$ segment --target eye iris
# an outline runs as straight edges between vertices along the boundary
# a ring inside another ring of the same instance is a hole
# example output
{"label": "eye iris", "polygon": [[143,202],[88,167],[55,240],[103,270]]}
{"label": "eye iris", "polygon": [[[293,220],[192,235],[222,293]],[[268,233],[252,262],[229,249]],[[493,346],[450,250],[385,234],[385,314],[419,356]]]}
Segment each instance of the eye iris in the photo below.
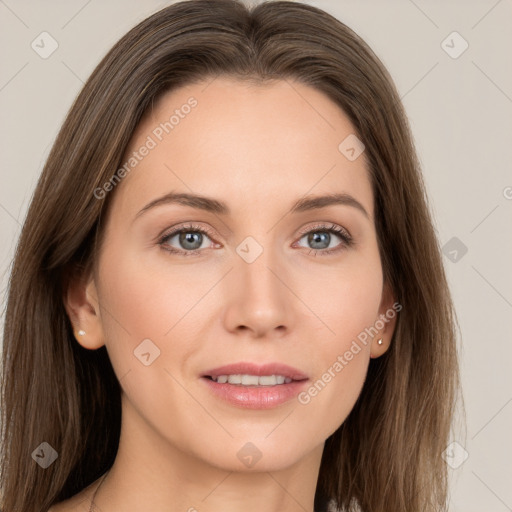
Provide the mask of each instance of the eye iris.
{"label": "eye iris", "polygon": [[[182,232],[179,236],[179,241],[181,245],[185,248],[194,250],[200,248],[202,240],[202,234],[198,232]],[[195,241],[197,243],[198,239],[200,243],[196,246],[190,247],[188,244],[194,245]]]}
{"label": "eye iris", "polygon": [[[174,236],[178,236],[178,242],[184,250],[195,251],[201,248],[203,237],[205,236],[201,230],[189,230],[183,229],[183,230],[176,232],[175,235],[169,235],[165,238],[174,238]],[[331,237],[331,230],[318,230],[314,231],[310,231],[307,235],[308,242],[314,250],[320,249],[320,250],[329,248]]]}
{"label": "eye iris", "polygon": [[[315,233],[310,233],[308,236],[308,243],[312,244],[313,248],[318,249],[320,249],[325,248],[329,246],[330,238],[330,234],[326,232],[313,232]],[[327,245],[324,247],[321,246],[323,242],[324,242],[327,241]],[[321,244],[318,247],[317,244]]]}

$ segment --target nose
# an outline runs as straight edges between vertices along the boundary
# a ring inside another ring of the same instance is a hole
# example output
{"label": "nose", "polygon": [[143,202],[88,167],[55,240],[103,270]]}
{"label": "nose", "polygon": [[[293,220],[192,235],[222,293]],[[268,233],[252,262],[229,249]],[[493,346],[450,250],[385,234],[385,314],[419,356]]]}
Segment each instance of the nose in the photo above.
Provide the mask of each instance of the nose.
{"label": "nose", "polygon": [[294,319],[293,302],[297,300],[286,284],[287,280],[286,273],[275,257],[268,250],[264,250],[260,256],[250,264],[237,256],[234,267],[225,280],[223,292],[225,297],[224,322],[225,328],[230,332],[250,333],[252,338],[272,338],[281,337],[290,331]]}

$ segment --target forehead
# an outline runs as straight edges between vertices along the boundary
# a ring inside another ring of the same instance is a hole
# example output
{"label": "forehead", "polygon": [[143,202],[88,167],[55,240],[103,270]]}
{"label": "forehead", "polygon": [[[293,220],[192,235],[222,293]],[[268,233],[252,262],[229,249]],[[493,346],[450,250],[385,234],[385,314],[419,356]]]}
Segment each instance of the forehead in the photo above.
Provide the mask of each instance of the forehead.
{"label": "forehead", "polygon": [[352,162],[339,149],[340,143],[356,131],[346,114],[323,93],[309,86],[290,80],[278,80],[259,85],[225,77],[218,77],[212,80],[193,83],[165,93],[153,104],[137,127],[125,154],[124,164],[138,154],[135,164],[117,187],[115,200],[127,207],[134,205],[141,206],[156,196],[170,191],[191,192],[222,198],[231,205],[233,211],[241,210],[253,203],[265,208],[292,202],[305,195],[329,192],[346,192],[358,197],[372,217],[372,195],[364,153]]}

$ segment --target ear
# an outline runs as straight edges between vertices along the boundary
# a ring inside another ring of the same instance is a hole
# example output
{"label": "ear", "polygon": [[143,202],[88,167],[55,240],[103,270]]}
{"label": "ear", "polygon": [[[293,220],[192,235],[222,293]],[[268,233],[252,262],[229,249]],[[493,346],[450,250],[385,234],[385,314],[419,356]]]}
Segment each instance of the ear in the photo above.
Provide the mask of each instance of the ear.
{"label": "ear", "polygon": [[[398,312],[402,309],[401,305],[395,301],[391,288],[388,283],[384,283],[383,288],[381,303],[379,307],[379,315],[374,325],[378,332],[374,337],[372,342],[370,356],[372,358],[377,358],[384,354],[390,347],[392,337],[395,329]],[[382,339],[382,344],[377,343]]]}
{"label": "ear", "polygon": [[80,345],[87,349],[92,350],[98,349],[105,344],[97,292],[92,272],[84,275],[73,269],[68,272],[64,280],[63,298],[64,306],[74,330],[75,337]]}

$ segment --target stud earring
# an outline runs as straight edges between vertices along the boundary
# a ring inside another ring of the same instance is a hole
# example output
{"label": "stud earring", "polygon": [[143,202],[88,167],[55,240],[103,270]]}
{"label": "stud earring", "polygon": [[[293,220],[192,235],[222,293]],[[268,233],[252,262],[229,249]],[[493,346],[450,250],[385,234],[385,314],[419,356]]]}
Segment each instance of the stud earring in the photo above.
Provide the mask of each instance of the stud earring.
{"label": "stud earring", "polygon": [[83,330],[79,330],[78,333],[78,335],[83,336],[87,333]]}
{"label": "stud earring", "polygon": [[382,338],[380,338],[377,343],[380,345],[384,344],[383,343],[383,342]]}

